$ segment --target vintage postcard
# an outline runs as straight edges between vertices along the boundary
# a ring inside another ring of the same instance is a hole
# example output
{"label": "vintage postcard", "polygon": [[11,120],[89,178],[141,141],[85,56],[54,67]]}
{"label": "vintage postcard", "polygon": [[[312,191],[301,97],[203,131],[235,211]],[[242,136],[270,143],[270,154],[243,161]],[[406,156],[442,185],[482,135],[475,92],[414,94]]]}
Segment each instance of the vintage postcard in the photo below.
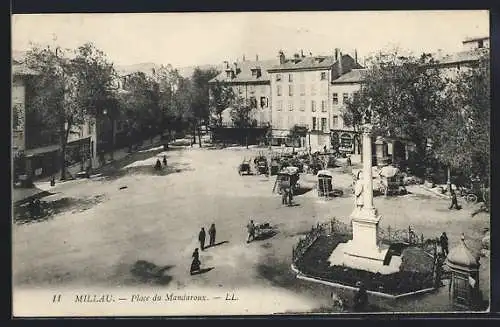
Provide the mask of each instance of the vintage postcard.
{"label": "vintage postcard", "polygon": [[12,16],[12,269],[14,317],[163,316],[377,313],[488,312],[490,303],[490,55],[489,11],[260,12],[93,14],[29,14]]}

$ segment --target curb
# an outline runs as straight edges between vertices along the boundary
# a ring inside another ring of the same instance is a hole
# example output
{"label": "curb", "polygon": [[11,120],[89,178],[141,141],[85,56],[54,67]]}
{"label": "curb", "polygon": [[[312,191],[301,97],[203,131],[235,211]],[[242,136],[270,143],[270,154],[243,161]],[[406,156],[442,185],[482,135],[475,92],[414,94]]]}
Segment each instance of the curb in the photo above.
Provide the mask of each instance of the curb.
{"label": "curb", "polygon": [[449,201],[450,197],[450,196],[443,194],[440,193],[435,190],[432,189],[425,186],[421,184],[421,185],[418,186],[425,190],[430,192],[443,198],[444,199],[448,199]]}
{"label": "curb", "polygon": [[[348,286],[340,284],[333,282],[326,281],[318,278],[309,277],[300,272],[294,264],[291,264],[291,270],[296,274],[296,278],[325,285],[333,287],[346,289],[355,291],[359,289],[356,287]],[[428,288],[416,291],[397,295],[392,295],[384,293],[373,291],[367,290],[367,293],[372,295],[390,299],[394,300],[404,298],[415,295],[421,294],[425,294],[434,292],[436,290],[433,288]]]}

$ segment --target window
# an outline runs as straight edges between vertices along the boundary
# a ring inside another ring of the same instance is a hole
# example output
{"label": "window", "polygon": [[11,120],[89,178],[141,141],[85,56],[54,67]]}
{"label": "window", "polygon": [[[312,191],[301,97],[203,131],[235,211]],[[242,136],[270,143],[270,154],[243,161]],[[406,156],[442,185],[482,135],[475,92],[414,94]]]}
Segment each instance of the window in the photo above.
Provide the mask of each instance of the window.
{"label": "window", "polygon": [[338,103],[338,93],[333,93],[332,96],[332,101],[333,105],[337,105]]}
{"label": "window", "polygon": [[281,96],[282,94],[282,89],[280,85],[277,85],[277,96]]}
{"label": "window", "polygon": [[286,127],[291,128],[294,126],[294,116],[288,116],[288,126]]}
{"label": "window", "polygon": [[321,110],[322,112],[326,112],[327,110],[326,106],[327,108],[326,102],[327,101],[323,100],[321,102]]}
{"label": "window", "polygon": [[327,118],[321,118],[321,129],[323,132],[327,132],[328,130],[327,122]]}
{"label": "window", "polygon": [[303,96],[305,95],[305,86],[304,84],[300,84],[299,89],[300,87],[300,95]]}
{"label": "window", "polygon": [[250,100],[250,104],[251,108],[257,108],[257,99],[253,96],[248,100]]}
{"label": "window", "polygon": [[306,101],[304,100],[300,100],[300,111],[305,111],[306,103]]}
{"label": "window", "polygon": [[277,110],[280,111],[282,110],[283,105],[283,101],[281,100],[280,99],[277,103]]}
{"label": "window", "polygon": [[289,92],[289,96],[293,96],[293,85],[289,85],[288,90],[289,88],[288,92],[289,90],[288,94]]}
{"label": "window", "polygon": [[343,103],[346,103],[347,102],[349,97],[348,93],[343,93]]}
{"label": "window", "polygon": [[338,115],[334,115],[333,117],[332,124],[333,126],[331,127],[336,128],[338,127],[339,119]]}
{"label": "window", "polygon": [[281,74],[277,74],[276,76],[276,80],[277,82],[281,81]]}
{"label": "window", "polygon": [[321,72],[320,79],[322,80],[326,80],[327,78],[327,73],[325,72]]}
{"label": "window", "polygon": [[314,84],[312,85],[311,86],[311,95],[316,95],[316,85]]}
{"label": "window", "polygon": [[312,119],[312,130],[317,130],[317,119],[318,118],[314,117]]}
{"label": "window", "polygon": [[289,101],[288,104],[289,111],[293,111],[293,101]]}
{"label": "window", "polygon": [[293,82],[293,74],[289,74],[288,76],[289,82]]}
{"label": "window", "polygon": [[353,98],[357,98],[359,96],[359,92],[358,91],[354,91],[356,92],[353,92]]}
{"label": "window", "polygon": [[301,126],[305,126],[305,122],[306,120],[305,116],[300,116],[299,119],[299,123]]}
{"label": "window", "polygon": [[316,111],[316,104],[315,100],[312,100],[311,103],[311,111],[314,112]]}
{"label": "window", "polygon": [[267,98],[265,97],[261,97],[260,100],[260,107],[263,108],[267,108],[267,103],[268,105]]}

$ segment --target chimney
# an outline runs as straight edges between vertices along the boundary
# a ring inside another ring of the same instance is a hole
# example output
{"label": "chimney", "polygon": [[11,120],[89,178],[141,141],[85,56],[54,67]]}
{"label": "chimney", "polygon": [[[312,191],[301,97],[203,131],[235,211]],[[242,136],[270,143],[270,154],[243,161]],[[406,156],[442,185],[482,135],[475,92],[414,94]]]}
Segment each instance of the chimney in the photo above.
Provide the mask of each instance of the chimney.
{"label": "chimney", "polygon": [[283,51],[281,49],[279,52],[279,57],[280,65],[284,64],[285,62],[285,55]]}
{"label": "chimney", "polygon": [[246,61],[244,53],[242,59],[243,62]]}
{"label": "chimney", "polygon": [[338,57],[339,57],[337,62],[338,64],[338,74],[339,78],[343,73],[342,60],[342,53],[339,49],[338,53]]}
{"label": "chimney", "polygon": [[358,62],[357,49],[355,49],[354,56],[356,58],[354,58],[356,65]]}
{"label": "chimney", "polygon": [[301,48],[300,54],[301,58],[304,58],[305,57],[304,54],[303,50]]}
{"label": "chimney", "polygon": [[259,58],[257,53],[256,56],[256,61],[259,61]]}
{"label": "chimney", "polygon": [[339,49],[337,48],[335,48],[335,61],[339,60],[338,59],[338,55]]}

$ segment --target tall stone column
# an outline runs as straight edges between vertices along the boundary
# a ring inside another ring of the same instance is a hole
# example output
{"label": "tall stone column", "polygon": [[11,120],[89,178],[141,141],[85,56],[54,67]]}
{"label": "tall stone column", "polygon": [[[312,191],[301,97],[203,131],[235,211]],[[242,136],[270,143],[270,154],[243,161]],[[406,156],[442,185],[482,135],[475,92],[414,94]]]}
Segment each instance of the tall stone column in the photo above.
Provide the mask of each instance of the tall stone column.
{"label": "tall stone column", "polygon": [[372,125],[366,123],[363,127],[362,143],[363,159],[363,211],[365,211],[365,218],[371,217],[375,218],[376,212],[373,203],[373,186],[372,163],[372,144],[371,139]]}

